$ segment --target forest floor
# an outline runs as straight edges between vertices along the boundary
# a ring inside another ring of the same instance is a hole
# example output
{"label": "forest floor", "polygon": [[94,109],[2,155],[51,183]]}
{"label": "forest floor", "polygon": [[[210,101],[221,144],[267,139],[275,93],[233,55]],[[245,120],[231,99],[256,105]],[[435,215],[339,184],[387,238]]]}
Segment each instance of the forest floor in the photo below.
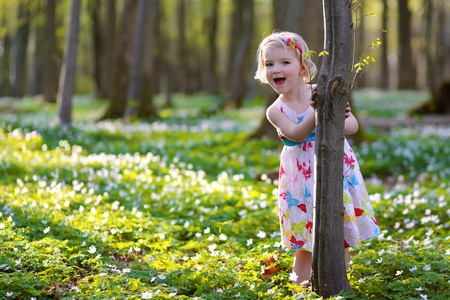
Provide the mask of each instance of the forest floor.
{"label": "forest floor", "polygon": [[389,117],[385,118],[381,117],[368,118],[360,118],[359,122],[360,121],[363,126],[373,126],[382,129],[387,129],[399,126],[406,126],[429,125],[446,125],[450,124],[450,115],[417,115],[419,116],[397,117]]}

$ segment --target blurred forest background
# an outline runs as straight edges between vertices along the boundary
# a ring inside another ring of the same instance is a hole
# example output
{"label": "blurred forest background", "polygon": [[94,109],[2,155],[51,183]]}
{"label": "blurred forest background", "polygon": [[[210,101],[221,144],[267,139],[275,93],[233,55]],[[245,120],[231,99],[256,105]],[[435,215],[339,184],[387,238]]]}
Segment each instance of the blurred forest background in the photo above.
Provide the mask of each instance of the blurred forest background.
{"label": "blurred forest background", "polygon": [[[69,115],[59,115],[62,122],[70,122],[70,101],[72,94],[92,94],[96,97],[110,102],[101,119],[120,118],[134,114],[141,118],[157,117],[157,110],[153,104],[153,94],[163,94],[165,106],[170,107],[173,93],[192,94],[204,93],[216,95],[223,105],[241,108],[244,100],[269,93],[253,79],[256,50],[261,39],[276,29],[296,31],[303,36],[311,49],[318,53],[323,50],[323,21],[321,1],[291,0],[58,0],[0,0],[0,97],[20,98],[27,95],[42,95],[43,101],[56,102],[59,94],[60,109],[68,111]],[[376,62],[364,67],[363,74],[356,79],[356,88],[370,87],[384,89],[429,89],[434,98],[442,98],[440,94],[445,82],[450,80],[450,2],[445,0],[372,0],[356,2],[363,5],[355,14],[356,62],[362,53],[375,58]],[[377,50],[370,47],[378,37],[382,41]],[[320,58],[316,55],[314,61],[320,67]]]}

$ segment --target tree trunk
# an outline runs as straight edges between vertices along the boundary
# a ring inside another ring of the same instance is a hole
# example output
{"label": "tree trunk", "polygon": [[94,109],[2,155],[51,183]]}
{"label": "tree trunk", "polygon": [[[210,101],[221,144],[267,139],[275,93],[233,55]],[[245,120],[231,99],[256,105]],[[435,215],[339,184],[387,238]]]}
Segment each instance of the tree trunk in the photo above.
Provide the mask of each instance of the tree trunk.
{"label": "tree trunk", "polygon": [[[11,94],[10,72],[11,72],[10,64],[11,58],[11,39],[7,31],[2,40],[3,50],[0,57],[0,96],[10,96]],[[4,27],[6,22],[6,21],[4,18],[2,21]]]}
{"label": "tree trunk", "polygon": [[137,0],[125,0],[121,18],[120,36],[116,46],[113,72],[110,89],[109,100],[109,104],[107,109],[103,116],[99,119],[102,120],[112,118],[121,118],[124,116],[127,103],[127,95],[129,79],[130,62],[129,62],[133,37],[135,20],[136,16]]}
{"label": "tree trunk", "polygon": [[[379,84],[380,88],[385,89],[389,89],[389,74],[388,51],[388,41],[387,32],[383,32],[381,36],[381,71],[380,75]],[[388,10],[388,5],[387,0],[382,0],[383,5],[382,22],[382,30],[387,30]]]}
{"label": "tree trunk", "polygon": [[61,73],[59,88],[60,93],[58,97],[58,102],[59,122],[62,124],[71,124],[72,106],[72,100],[75,76],[77,52],[80,15],[81,0],[72,0],[71,13],[70,17],[69,30],[67,37],[65,50]]}
{"label": "tree trunk", "polygon": [[187,28],[186,19],[186,0],[179,0],[177,10],[177,16],[178,24],[177,22],[178,30],[178,65],[178,70],[176,74],[178,74],[177,79],[177,84],[179,87],[180,92],[186,94],[187,90],[187,76],[188,72],[189,60],[188,50],[186,46],[186,26]]}
{"label": "tree trunk", "polygon": [[318,88],[316,98],[316,123],[315,158],[314,229],[314,242],[312,262],[312,274],[311,279],[313,290],[323,297],[327,298],[340,292],[351,290],[347,277],[345,266],[344,249],[343,194],[343,156],[345,109],[350,93],[350,82],[353,46],[351,0],[323,0],[325,23],[325,36],[326,40],[325,49],[329,54],[324,57],[318,80]]}
{"label": "tree trunk", "polygon": [[43,81],[43,92],[44,98],[47,103],[55,103],[57,94],[58,84],[58,71],[57,60],[56,33],[56,0],[48,0],[47,5],[45,9],[46,21],[45,35],[44,72]]}
{"label": "tree trunk", "polygon": [[149,0],[139,0],[138,7],[138,12],[135,26],[133,52],[131,63],[130,77],[127,96],[128,100],[127,108],[125,113],[125,117],[128,118],[139,113],[139,108],[143,107],[141,94],[142,78],[142,61],[145,43],[145,34],[146,24],[149,8]]}
{"label": "tree trunk", "polygon": [[399,28],[398,26],[399,34],[399,65],[398,63],[399,71],[399,89],[416,89],[416,77],[414,65],[413,60],[411,42],[411,13],[408,7],[408,0],[398,0],[399,16]]}
{"label": "tree trunk", "polygon": [[116,27],[116,0],[108,0],[106,4],[106,24],[103,35],[104,39],[104,43],[103,52],[104,61],[102,66],[101,79],[101,84],[100,88],[98,92],[98,98],[108,98],[109,91],[112,87],[112,75],[114,68],[113,64],[115,56]]}
{"label": "tree trunk", "polygon": [[93,56],[93,66],[94,92],[94,97],[96,98],[103,93],[101,92],[102,86],[102,66],[104,62],[103,58],[103,44],[100,15],[100,0],[90,0],[89,3],[89,9],[92,26],[92,30]]}
{"label": "tree trunk", "polygon": [[163,82],[168,73],[168,70],[164,52],[170,52],[171,50],[164,48],[165,51],[162,51],[163,40],[164,32],[163,30],[164,26],[162,20],[164,20],[164,11],[160,0],[155,0],[155,6],[157,10],[155,13],[154,36],[153,34],[154,41],[154,45],[152,48],[151,73],[150,77],[153,78],[152,83],[153,93],[157,94],[159,93],[163,94]]}
{"label": "tree trunk", "polygon": [[15,46],[15,61],[13,73],[13,96],[18,98],[22,97],[25,93],[26,73],[27,50],[29,34],[30,24],[30,12],[28,7],[29,3],[27,2],[22,2],[19,6],[19,15],[20,25],[17,30]]}
{"label": "tree trunk", "polygon": [[207,25],[208,45],[207,43],[208,51],[208,55],[209,62],[208,66],[209,72],[209,76],[207,76],[207,88],[210,93],[214,95],[218,93],[218,85],[217,60],[217,43],[216,39],[218,23],[218,8],[219,0],[212,0],[211,14],[208,14]]}
{"label": "tree trunk", "polygon": [[160,0],[150,0],[150,15],[146,25],[147,27],[146,32],[142,74],[142,91],[138,117],[150,120],[158,116],[157,109],[153,102],[153,96],[155,88],[155,79],[152,74],[155,64],[154,52],[156,39],[155,35],[157,34],[160,17]]}
{"label": "tree trunk", "polygon": [[230,89],[232,79],[235,74],[232,73],[234,66],[232,62],[234,62],[238,47],[238,38],[241,34],[244,27],[243,24],[243,19],[242,15],[244,8],[244,2],[249,0],[232,0],[233,9],[231,19],[230,34],[228,44],[228,53],[227,62],[228,62],[224,80],[226,84],[225,88]]}
{"label": "tree trunk", "polygon": [[244,8],[242,16],[244,21],[242,32],[240,35],[238,47],[234,55],[234,59],[231,63],[232,65],[231,80],[229,89],[229,99],[234,101],[236,108],[242,108],[244,97],[246,93],[246,85],[248,73],[248,56],[250,48],[250,43],[252,39],[253,30],[254,10],[253,0],[245,0],[243,2]]}
{"label": "tree trunk", "polygon": [[29,75],[28,81],[29,91],[29,95],[41,95],[43,91],[43,72],[45,56],[44,51],[45,51],[44,47],[45,31],[44,23],[40,21],[43,11],[38,7],[34,12],[34,18],[35,20],[31,35],[34,42],[34,51],[32,61],[29,65],[32,65],[32,69]]}

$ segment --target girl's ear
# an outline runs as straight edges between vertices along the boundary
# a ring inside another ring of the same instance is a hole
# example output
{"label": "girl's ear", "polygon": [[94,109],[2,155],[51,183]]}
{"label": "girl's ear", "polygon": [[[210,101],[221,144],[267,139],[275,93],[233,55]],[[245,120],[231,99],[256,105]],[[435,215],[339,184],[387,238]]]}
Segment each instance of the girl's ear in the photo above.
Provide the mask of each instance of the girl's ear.
{"label": "girl's ear", "polygon": [[301,69],[300,67],[299,75],[303,77],[304,76],[306,75],[307,71],[307,70],[304,64],[301,64]]}

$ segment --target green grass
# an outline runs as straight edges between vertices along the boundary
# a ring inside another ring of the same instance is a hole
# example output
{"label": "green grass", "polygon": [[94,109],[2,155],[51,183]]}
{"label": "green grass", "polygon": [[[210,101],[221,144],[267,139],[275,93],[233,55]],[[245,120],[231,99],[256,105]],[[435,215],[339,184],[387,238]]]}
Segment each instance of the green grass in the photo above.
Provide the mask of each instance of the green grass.
{"label": "green grass", "polygon": [[428,91],[386,91],[370,89],[364,89],[360,90],[353,91],[354,102],[360,117],[404,117],[414,107],[429,100],[431,96]]}
{"label": "green grass", "polygon": [[[248,141],[247,136],[265,114],[260,104],[250,103],[241,111],[230,110],[210,115],[214,100],[206,96],[175,99],[177,107],[153,123],[124,124],[120,121],[92,122],[106,105],[85,96],[74,100],[74,127],[63,129],[56,123],[56,105],[42,106],[37,99],[9,102],[16,112],[1,114],[0,124],[0,299],[146,299],[248,299],[293,299],[289,275],[292,267],[293,253],[287,253],[279,248],[279,229],[276,213],[276,181],[256,181],[256,175],[278,168],[279,143],[268,140]],[[450,245],[449,160],[449,126],[419,126],[414,128],[396,128],[379,135],[373,143],[355,147],[382,232],[381,236],[352,249],[348,274],[354,293],[353,299],[448,299],[450,295]],[[314,293],[302,289],[296,298],[318,298]]]}

